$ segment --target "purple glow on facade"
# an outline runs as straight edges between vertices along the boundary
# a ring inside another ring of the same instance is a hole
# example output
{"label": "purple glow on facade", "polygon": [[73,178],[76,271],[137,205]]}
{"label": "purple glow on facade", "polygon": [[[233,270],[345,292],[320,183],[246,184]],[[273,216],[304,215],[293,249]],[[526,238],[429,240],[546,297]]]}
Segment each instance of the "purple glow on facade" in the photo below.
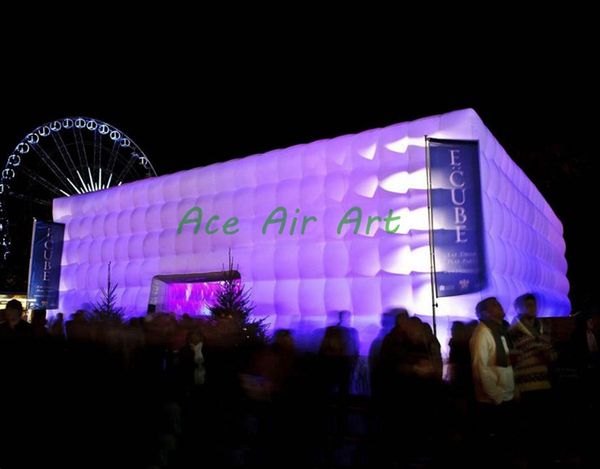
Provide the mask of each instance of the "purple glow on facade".
{"label": "purple glow on facade", "polygon": [[[243,281],[250,288],[258,317],[268,316],[271,327],[310,330],[326,326],[329,311],[345,309],[353,312],[353,326],[359,330],[363,354],[379,330],[380,313],[391,307],[405,306],[412,314],[431,315],[431,294],[424,136],[479,141],[482,195],[488,286],[482,292],[438,299],[438,332],[443,346],[453,319],[474,319],[474,305],[485,296],[496,295],[511,316],[513,299],[528,290],[539,293],[541,315],[567,315],[570,310],[562,225],[537,189],[509,157],[473,110],[464,110],[270,152],[136,182],[89,194],[54,200],[54,220],[66,224],[60,291],[60,310],[69,313],[97,299],[100,286],[104,286],[108,261],[112,261],[112,277],[119,285],[118,297],[130,316],[146,314],[152,278],[157,275],[182,274],[220,271],[230,248]],[[381,224],[369,234],[345,232],[337,236],[335,227],[345,211],[355,206],[361,207],[365,216],[387,214],[390,209],[402,218],[397,234],[386,233]],[[236,235],[195,233],[191,224],[177,234],[178,223],[187,210],[198,205],[207,216],[239,217]],[[278,206],[319,218],[304,235],[277,234],[275,229],[263,235],[260,230],[268,214]],[[172,301],[176,308],[183,293],[176,288]]]}
{"label": "purple glow on facade", "polygon": [[215,302],[216,296],[221,282],[195,282],[193,283],[171,283],[166,286],[166,293],[164,299],[158,303],[157,310],[165,312],[174,313],[179,316],[186,313],[192,316],[207,315],[211,313],[209,309]]}

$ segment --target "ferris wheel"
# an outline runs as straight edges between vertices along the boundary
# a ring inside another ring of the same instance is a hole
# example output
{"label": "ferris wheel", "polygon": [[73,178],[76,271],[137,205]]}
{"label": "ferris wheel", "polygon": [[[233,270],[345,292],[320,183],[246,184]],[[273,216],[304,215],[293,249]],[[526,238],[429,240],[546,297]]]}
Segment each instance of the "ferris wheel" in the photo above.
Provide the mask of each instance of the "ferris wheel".
{"label": "ferris wheel", "polygon": [[139,179],[156,176],[156,171],[148,158],[132,139],[113,126],[99,120],[86,117],[69,117],[49,122],[38,127],[24,137],[7,158],[0,177],[0,262],[6,261],[18,253],[26,253],[29,248],[25,234],[31,232],[32,217],[51,219],[52,199],[101,190]]}

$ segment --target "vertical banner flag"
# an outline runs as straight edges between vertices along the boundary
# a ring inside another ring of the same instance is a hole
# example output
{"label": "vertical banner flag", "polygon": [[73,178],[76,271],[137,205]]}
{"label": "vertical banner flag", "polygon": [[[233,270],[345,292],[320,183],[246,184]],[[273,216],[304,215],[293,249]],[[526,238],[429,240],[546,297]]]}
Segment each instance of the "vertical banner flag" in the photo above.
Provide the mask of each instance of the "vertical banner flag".
{"label": "vertical banner flag", "polygon": [[28,298],[35,300],[31,308],[50,309],[58,308],[60,274],[63,245],[63,240],[65,225],[60,223],[46,222],[34,219],[29,275]]}
{"label": "vertical banner flag", "polygon": [[431,220],[434,279],[437,297],[453,296],[476,292],[482,290],[486,284],[485,250],[484,241],[479,162],[479,141],[446,140],[427,138]]}

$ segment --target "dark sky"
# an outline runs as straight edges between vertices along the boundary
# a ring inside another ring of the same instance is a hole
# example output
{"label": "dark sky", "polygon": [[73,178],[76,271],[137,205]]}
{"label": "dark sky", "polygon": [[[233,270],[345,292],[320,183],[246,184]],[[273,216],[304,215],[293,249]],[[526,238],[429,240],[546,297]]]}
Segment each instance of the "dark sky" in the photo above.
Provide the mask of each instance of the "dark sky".
{"label": "dark sky", "polygon": [[576,61],[565,63],[560,56],[528,62],[525,67],[511,63],[502,56],[483,65],[461,59],[428,66],[425,59],[402,62],[404,66],[386,67],[386,63],[359,59],[349,62],[340,57],[313,63],[309,56],[297,61],[254,62],[247,54],[243,60],[232,59],[226,66],[172,61],[158,63],[149,58],[143,68],[119,66],[100,72],[91,65],[75,74],[68,72],[40,76],[5,87],[0,151],[7,156],[17,142],[29,131],[44,122],[67,116],[84,115],[107,121],[127,133],[147,153],[160,175],[166,173],[292,145],[364,130],[466,107],[474,108],[495,136],[543,193],[564,223],[573,300],[575,308],[584,303],[595,285],[589,273],[598,262],[593,229],[597,198],[594,188],[598,163],[594,142],[597,132],[592,114],[597,107],[596,78]]}

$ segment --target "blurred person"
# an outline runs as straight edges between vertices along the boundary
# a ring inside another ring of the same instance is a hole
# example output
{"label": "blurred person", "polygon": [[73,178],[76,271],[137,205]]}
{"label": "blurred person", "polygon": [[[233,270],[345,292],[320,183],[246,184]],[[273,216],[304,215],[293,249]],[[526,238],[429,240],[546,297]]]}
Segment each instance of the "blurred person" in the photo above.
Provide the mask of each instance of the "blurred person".
{"label": "blurred person", "polygon": [[50,336],[56,339],[63,340],[65,339],[64,322],[64,314],[60,311],[52,320],[50,324],[49,331]]}
{"label": "blurred person", "polygon": [[274,357],[272,370],[268,370],[269,377],[272,383],[272,390],[277,395],[287,391],[295,362],[296,356],[296,349],[294,340],[290,329],[279,329],[274,333],[273,342],[270,349]]}
{"label": "blurred person", "polygon": [[384,384],[383,382],[381,359],[381,351],[384,339],[387,335],[395,326],[397,315],[401,314],[408,317],[408,311],[403,308],[394,308],[382,313],[380,322],[381,328],[378,334],[372,342],[369,351],[369,368],[371,391],[371,395],[376,405],[381,397],[382,388]]}
{"label": "blurred person", "polygon": [[204,385],[205,381],[206,372],[204,364],[204,356],[202,352],[204,342],[202,334],[197,328],[188,332],[185,346],[179,350],[179,364],[181,380],[184,387],[188,389],[193,389]]}
{"label": "blurred person", "polygon": [[24,310],[21,302],[15,299],[12,299],[6,303],[4,315],[5,321],[0,326],[0,339],[30,338],[33,334],[33,328],[23,317]]}
{"label": "blurred person", "polygon": [[0,325],[0,381],[4,386],[4,405],[0,415],[0,467],[14,467],[31,464],[32,453],[28,452],[27,441],[23,436],[28,434],[31,430],[31,422],[35,420],[35,412],[31,404],[40,387],[34,386],[36,376],[33,369],[35,361],[38,357],[33,347],[33,328],[24,318],[24,309],[20,301],[14,299],[7,302],[5,309],[5,322]]}
{"label": "blurred person", "polygon": [[87,320],[85,310],[77,310],[66,323],[65,326],[66,338],[69,343],[85,343],[91,341],[91,336],[90,325]]}
{"label": "blurred person", "polygon": [[448,377],[451,385],[458,393],[466,396],[470,395],[473,387],[471,365],[471,358],[469,344],[475,326],[458,321],[453,321],[451,329],[451,338],[449,342],[448,373]]}
{"label": "blurred person", "polygon": [[33,309],[31,316],[31,323],[33,335],[36,339],[44,339],[48,337],[49,333],[47,329],[47,322],[46,315],[47,313],[45,309]]}
{"label": "blurred person", "polygon": [[329,391],[342,396],[347,396],[350,394],[353,375],[358,360],[359,352],[359,340],[357,330],[349,326],[351,315],[350,311],[340,311],[338,314],[339,321],[336,325],[327,327],[319,349],[319,355],[323,369],[323,377]]}
{"label": "blurred person", "polygon": [[593,374],[599,369],[600,361],[600,313],[597,311],[578,313],[575,317],[576,321],[576,327],[571,340],[571,347],[581,370],[580,374],[585,375]]}
{"label": "blurred person", "polygon": [[429,353],[429,360],[432,366],[432,373],[431,378],[441,383],[443,376],[443,361],[441,351],[441,344],[433,332],[431,325],[426,322],[422,322],[423,333],[426,346]]}
{"label": "blurred person", "polygon": [[395,316],[395,325],[384,338],[381,346],[380,359],[380,368],[383,387],[385,391],[384,397],[387,398],[391,394],[396,394],[391,390],[399,387],[397,381],[404,374],[402,371],[406,364],[407,358],[409,338],[408,336],[409,320],[408,312],[403,311]]}

